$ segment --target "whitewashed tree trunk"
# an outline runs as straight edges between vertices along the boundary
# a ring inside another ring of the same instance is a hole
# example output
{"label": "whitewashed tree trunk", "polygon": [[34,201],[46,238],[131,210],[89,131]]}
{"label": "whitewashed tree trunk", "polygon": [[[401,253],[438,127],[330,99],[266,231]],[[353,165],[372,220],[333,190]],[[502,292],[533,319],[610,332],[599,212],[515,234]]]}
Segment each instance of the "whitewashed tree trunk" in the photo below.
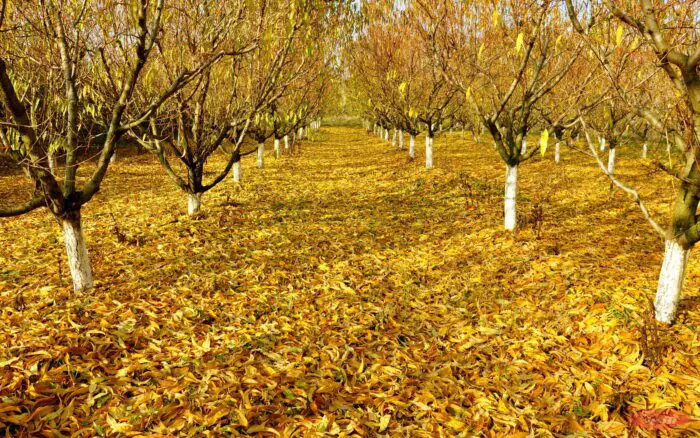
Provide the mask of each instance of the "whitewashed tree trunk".
{"label": "whitewashed tree trunk", "polygon": [[404,135],[403,130],[399,130],[398,135],[399,150],[403,150],[404,148]]}
{"label": "whitewashed tree trunk", "polygon": [[284,136],[285,152],[288,153],[289,151],[289,139],[288,135],[286,135]]}
{"label": "whitewashed tree trunk", "polygon": [[385,127],[384,134],[384,139],[385,141],[389,141],[389,130],[386,128]]}
{"label": "whitewashed tree trunk", "polygon": [[280,155],[280,139],[276,138],[274,140],[274,152],[276,160]]}
{"label": "whitewashed tree trunk", "polygon": [[614,173],[615,161],[616,152],[616,148],[609,148],[608,164],[607,167],[608,173],[612,175]]}
{"label": "whitewashed tree trunk", "polygon": [[507,165],[506,172],[505,197],[504,208],[504,225],[506,230],[511,231],[515,230],[517,223],[517,215],[516,211],[517,193],[518,165],[510,166],[512,165]]}
{"label": "whitewashed tree trunk", "polygon": [[242,165],[240,159],[238,161],[234,162],[232,171],[233,179],[234,183],[240,183],[242,179]]}
{"label": "whitewashed tree trunk", "polygon": [[48,157],[49,169],[51,174],[55,176],[57,176],[57,160],[56,158],[55,153],[50,153],[49,152]]}
{"label": "whitewashed tree trunk", "polygon": [[560,142],[556,142],[555,147],[555,161],[556,163],[560,163],[561,154],[560,153]]}
{"label": "whitewashed tree trunk", "polygon": [[188,215],[192,216],[196,214],[200,211],[201,205],[201,193],[194,194],[192,193],[188,193]]}
{"label": "whitewashed tree trunk", "polygon": [[647,158],[648,148],[647,143],[643,144],[642,153],[642,158],[646,159]]}
{"label": "whitewashed tree trunk", "polygon": [[658,321],[670,324],[674,319],[680,299],[688,260],[690,251],[685,249],[674,240],[667,240],[665,246],[665,254],[659,277],[655,302],[655,316]]}
{"label": "whitewashed tree trunk", "polygon": [[396,147],[397,137],[397,132],[396,128],[393,129],[392,140],[392,147]]}
{"label": "whitewashed tree trunk", "polygon": [[75,293],[80,292],[93,288],[93,284],[91,267],[88,253],[81,226],[80,212],[76,212],[63,219],[63,228],[64,240]]}
{"label": "whitewashed tree trunk", "polygon": [[427,136],[426,137],[426,169],[432,169],[433,167],[433,137]]}
{"label": "whitewashed tree trunk", "polygon": [[602,153],[605,149],[606,143],[606,139],[601,137],[600,140],[600,150]]}
{"label": "whitewashed tree trunk", "polygon": [[415,135],[411,134],[410,136],[409,143],[409,156],[411,159],[415,159]]}
{"label": "whitewashed tree trunk", "polygon": [[264,143],[260,143],[258,144],[257,157],[257,166],[260,170],[264,168]]}
{"label": "whitewashed tree trunk", "polygon": [[520,154],[524,156],[527,152],[527,140],[524,138],[522,141],[521,145],[521,149]]}
{"label": "whitewashed tree trunk", "polygon": [[114,164],[117,160],[117,150],[116,147],[110,159],[110,164]]}
{"label": "whitewashed tree trunk", "polygon": [[298,137],[300,141],[303,140],[304,133],[304,129],[302,126],[300,129],[299,127],[299,132]]}

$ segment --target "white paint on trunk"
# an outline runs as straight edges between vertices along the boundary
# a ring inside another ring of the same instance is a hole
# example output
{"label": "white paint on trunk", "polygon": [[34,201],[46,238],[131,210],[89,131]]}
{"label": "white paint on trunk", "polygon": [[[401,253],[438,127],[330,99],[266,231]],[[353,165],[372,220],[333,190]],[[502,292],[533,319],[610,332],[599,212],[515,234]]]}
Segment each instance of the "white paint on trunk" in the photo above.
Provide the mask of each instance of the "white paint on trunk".
{"label": "white paint on trunk", "polygon": [[115,149],[110,159],[110,164],[114,164],[117,160],[117,150]]}
{"label": "white paint on trunk", "polygon": [[655,302],[655,316],[658,321],[670,324],[674,319],[680,299],[688,260],[690,251],[685,249],[674,240],[667,240],[665,246],[665,254],[659,277]]}
{"label": "white paint on trunk", "polygon": [[284,136],[285,152],[289,152],[289,139],[288,135],[286,135]]}
{"label": "white paint on trunk", "polygon": [[614,172],[615,162],[616,148],[610,148],[609,150],[608,163],[607,168],[608,174],[613,174]]}
{"label": "white paint on trunk", "polygon": [[647,159],[648,147],[646,143],[643,145],[642,152],[642,158]]}
{"label": "white paint on trunk", "polygon": [[404,149],[404,135],[403,130],[399,130],[398,133],[398,137],[399,149],[402,150]]}
{"label": "white paint on trunk", "polygon": [[92,288],[93,284],[91,267],[88,253],[81,226],[80,214],[79,212],[71,217],[63,220],[63,232],[65,245],[75,292],[81,292]]}
{"label": "white paint on trunk", "polygon": [[560,149],[560,142],[556,142],[555,147],[555,161],[556,163],[560,163],[561,156]]}
{"label": "white paint on trunk", "polygon": [[392,140],[392,147],[394,147],[396,146],[397,138],[397,132],[396,128],[393,129]]}
{"label": "white paint on trunk", "polygon": [[201,205],[201,193],[194,194],[192,193],[188,193],[188,215],[192,216],[200,211]]}
{"label": "white paint on trunk", "polygon": [[234,183],[240,183],[242,179],[242,165],[240,159],[238,161],[234,162],[233,167],[233,179]]}
{"label": "white paint on trunk", "polygon": [[299,127],[299,132],[298,136],[300,141],[303,140],[304,130],[304,129],[302,126],[300,129]]}
{"label": "white paint on trunk", "polygon": [[433,138],[427,135],[426,140],[426,169],[432,169],[433,167]]}
{"label": "white paint on trunk", "polygon": [[605,138],[601,137],[600,140],[600,151],[603,152],[605,150],[606,142]]}
{"label": "white paint on trunk", "polygon": [[521,149],[520,153],[521,155],[525,155],[527,152],[527,140],[525,139],[523,139],[521,145]]}
{"label": "white paint on trunk", "polygon": [[411,134],[410,136],[409,143],[409,156],[411,159],[415,159],[415,135]]}
{"label": "white paint on trunk", "polygon": [[264,168],[264,143],[260,143],[258,144],[257,157],[257,166],[260,170]]}
{"label": "white paint on trunk", "polygon": [[515,230],[517,222],[516,206],[517,194],[518,165],[507,165],[506,172],[505,197],[504,208],[504,225],[506,230],[511,231]]}
{"label": "white paint on trunk", "polygon": [[51,153],[49,154],[48,155],[48,160],[50,173],[55,176],[57,175],[57,160],[55,154],[56,153]]}
{"label": "white paint on trunk", "polygon": [[279,158],[280,154],[280,139],[276,138],[274,140],[274,150],[275,158]]}
{"label": "white paint on trunk", "polygon": [[389,141],[389,130],[385,128],[384,131],[384,139],[385,141]]}

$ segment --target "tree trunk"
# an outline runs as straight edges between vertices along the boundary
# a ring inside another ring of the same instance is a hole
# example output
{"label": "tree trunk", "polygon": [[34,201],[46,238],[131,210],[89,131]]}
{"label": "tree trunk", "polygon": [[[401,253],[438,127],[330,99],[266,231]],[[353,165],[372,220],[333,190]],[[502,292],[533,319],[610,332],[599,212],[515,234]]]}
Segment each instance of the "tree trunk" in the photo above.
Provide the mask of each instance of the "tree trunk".
{"label": "tree trunk", "polygon": [[603,152],[605,150],[606,142],[605,138],[601,137],[600,140],[600,151]]}
{"label": "tree trunk", "polygon": [[55,155],[55,152],[52,152],[48,154],[48,160],[50,173],[55,176],[57,176],[57,159]]}
{"label": "tree trunk", "polygon": [[63,228],[64,240],[75,293],[80,292],[93,288],[93,284],[91,267],[88,253],[81,226],[81,215],[79,210],[67,214],[63,219]]}
{"label": "tree trunk", "polygon": [[262,142],[258,144],[257,159],[257,166],[260,170],[264,168],[264,142],[263,144]]}
{"label": "tree trunk", "polygon": [[396,147],[397,137],[397,132],[396,128],[393,129],[392,140],[392,147]]}
{"label": "tree trunk", "polygon": [[410,136],[409,143],[409,155],[410,159],[415,159],[415,135],[411,134]]}
{"label": "tree trunk", "polygon": [[188,215],[192,216],[199,213],[201,205],[201,193],[192,194],[194,193],[188,193]]}
{"label": "tree trunk", "polygon": [[233,165],[233,173],[232,171],[233,179],[234,183],[241,183],[242,177],[242,167],[241,162],[239,157],[238,161],[235,161]]}
{"label": "tree trunk", "polygon": [[389,132],[388,128],[385,128],[384,133],[384,139],[385,141],[389,141]]}
{"label": "tree trunk", "polygon": [[399,130],[398,135],[399,150],[403,150],[404,148],[404,135],[403,130]]}
{"label": "tree trunk", "polygon": [[304,128],[302,127],[299,128],[299,133],[298,137],[299,141],[303,140],[304,130]]}
{"label": "tree trunk", "polygon": [[527,151],[527,141],[524,137],[521,144],[521,149],[520,153],[522,157],[523,156],[526,155]]}
{"label": "tree trunk", "polygon": [[608,174],[612,175],[614,172],[615,162],[616,148],[612,147],[614,148],[609,148],[608,164],[607,167]]}
{"label": "tree trunk", "polygon": [[426,169],[429,169],[428,170],[433,168],[433,137],[427,135],[426,140]]}
{"label": "tree trunk", "polygon": [[648,148],[646,143],[643,144],[642,153],[642,158],[645,159],[647,158]]}
{"label": "tree trunk", "polygon": [[116,147],[111,157],[110,158],[110,164],[114,164],[117,160],[117,150]]}
{"label": "tree trunk", "polygon": [[555,161],[556,163],[560,163],[561,154],[560,153],[560,142],[556,142],[555,147]]}
{"label": "tree trunk", "polygon": [[511,231],[515,230],[517,223],[516,205],[517,195],[518,164],[514,165],[507,165],[506,172],[505,197],[504,210],[504,225],[506,230]]}
{"label": "tree trunk", "polygon": [[284,136],[285,152],[288,153],[289,153],[289,139],[288,135],[286,135]]}
{"label": "tree trunk", "polygon": [[275,158],[278,159],[280,155],[280,139],[276,138],[274,140],[274,150]]}
{"label": "tree trunk", "polygon": [[674,319],[680,299],[685,273],[690,251],[684,248],[674,240],[667,240],[665,246],[665,254],[659,277],[655,302],[655,316],[658,321],[670,324]]}

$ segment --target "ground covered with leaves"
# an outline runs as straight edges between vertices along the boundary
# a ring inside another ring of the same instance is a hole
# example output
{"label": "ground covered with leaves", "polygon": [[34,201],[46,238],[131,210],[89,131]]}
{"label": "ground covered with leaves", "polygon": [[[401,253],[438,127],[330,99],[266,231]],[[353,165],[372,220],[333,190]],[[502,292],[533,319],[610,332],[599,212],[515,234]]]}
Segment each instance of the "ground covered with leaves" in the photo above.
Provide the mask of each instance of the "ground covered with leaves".
{"label": "ground covered with leaves", "polygon": [[[700,407],[700,263],[692,255],[678,322],[670,328],[653,325],[648,316],[663,248],[633,203],[622,194],[610,194],[609,185],[589,157],[565,148],[560,166],[549,157],[521,166],[520,229],[515,235],[502,231],[503,164],[487,142],[475,144],[469,134],[447,134],[435,139],[435,170],[423,170],[421,147],[416,160],[357,129],[328,127],[302,146],[301,156],[268,160],[265,171],[255,169],[252,157],[244,159],[244,185],[238,188],[229,180],[204,197],[202,215],[185,217],[186,199],[165,176],[152,156],[124,156],[114,165],[99,198],[84,209],[83,221],[97,285],[85,294],[72,294],[59,226],[45,210],[0,222],[0,428],[6,436],[92,436],[97,435],[226,436],[454,436],[654,436],[657,432],[635,426],[634,415],[648,409],[667,409],[686,414],[691,421],[661,435],[697,435]],[[636,184],[661,219],[668,215],[668,201],[653,183],[674,184],[637,163],[638,151],[622,147],[617,172]],[[24,193],[14,175],[0,176],[3,197],[21,200]]]}

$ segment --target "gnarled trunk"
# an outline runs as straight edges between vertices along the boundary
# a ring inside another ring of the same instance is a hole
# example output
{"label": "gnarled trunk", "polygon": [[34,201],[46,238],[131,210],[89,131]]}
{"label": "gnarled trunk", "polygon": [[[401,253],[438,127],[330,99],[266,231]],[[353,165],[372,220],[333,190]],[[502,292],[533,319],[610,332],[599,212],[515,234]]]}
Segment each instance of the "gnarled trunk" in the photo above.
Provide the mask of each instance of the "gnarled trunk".
{"label": "gnarled trunk", "polygon": [[263,144],[262,142],[258,144],[257,157],[257,166],[260,170],[264,168],[264,142]]}
{"label": "gnarled trunk", "polygon": [[665,246],[665,254],[659,277],[655,302],[655,316],[658,321],[670,324],[674,319],[680,299],[690,250],[683,248],[679,243],[674,240],[667,240]]}
{"label": "gnarled trunk", "polygon": [[517,223],[517,215],[516,210],[517,194],[518,164],[514,165],[507,165],[506,172],[505,194],[504,209],[504,225],[506,230],[511,231],[515,230]]}
{"label": "gnarled trunk", "polygon": [[415,159],[415,135],[411,134],[410,136],[409,143],[409,155],[410,159]]}
{"label": "gnarled trunk", "polygon": [[429,169],[428,170],[433,168],[433,137],[429,135],[426,138],[426,169]]}
{"label": "gnarled trunk", "polygon": [[188,215],[192,216],[196,214],[200,211],[201,205],[201,193],[188,193]]}
{"label": "gnarled trunk", "polygon": [[79,210],[68,213],[62,220],[64,240],[67,255],[72,279],[73,283],[74,291],[81,292],[92,288],[93,284],[91,267],[88,253],[81,225],[81,215]]}

